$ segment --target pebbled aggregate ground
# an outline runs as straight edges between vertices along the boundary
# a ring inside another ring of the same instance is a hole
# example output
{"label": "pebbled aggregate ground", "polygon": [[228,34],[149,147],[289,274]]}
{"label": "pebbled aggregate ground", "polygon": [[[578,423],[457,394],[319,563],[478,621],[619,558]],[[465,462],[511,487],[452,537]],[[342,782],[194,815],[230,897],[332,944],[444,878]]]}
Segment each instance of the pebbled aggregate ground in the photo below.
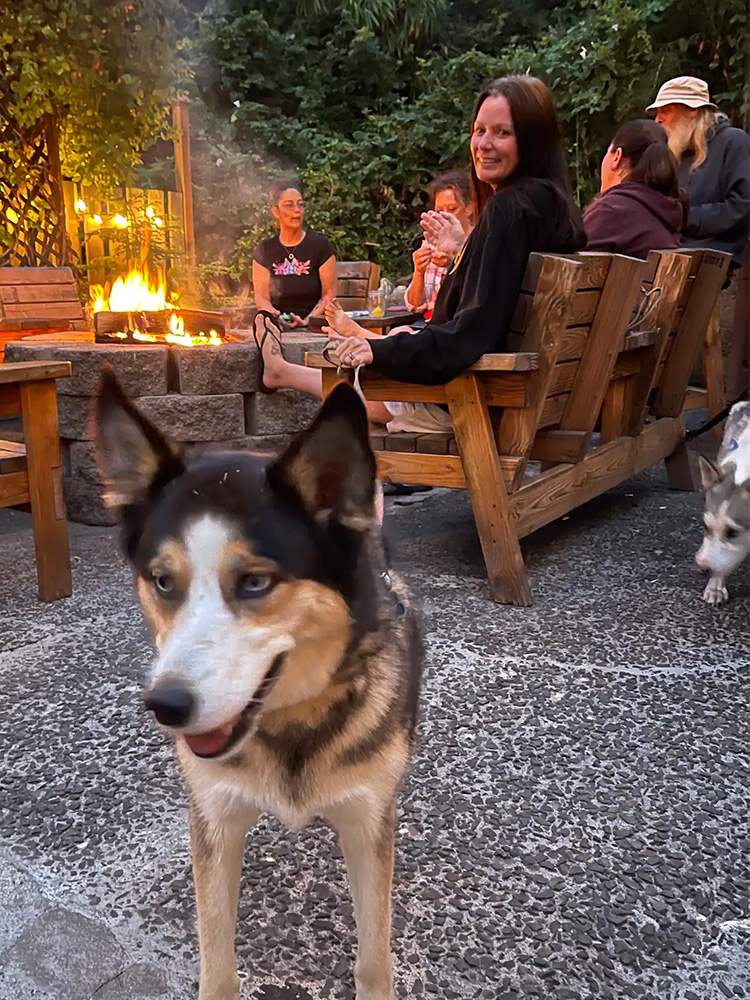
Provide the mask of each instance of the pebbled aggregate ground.
{"label": "pebbled aggregate ground", "polygon": [[[749,770],[750,590],[747,565],[730,581],[730,605],[714,610],[701,603],[702,582],[690,569],[700,538],[700,495],[668,492],[663,471],[655,468],[523,542],[535,603],[531,610],[496,606],[488,598],[481,555],[466,495],[441,490],[388,501],[388,526],[395,563],[416,589],[423,607],[428,653],[418,752],[401,801],[392,937],[399,997],[447,1000],[731,1000],[750,997],[750,775]],[[74,597],[50,606],[36,602],[29,516],[2,510],[0,521],[0,1000],[195,1000],[198,964],[185,802],[167,744],[139,707],[139,684],[152,651],[112,529],[73,526]],[[353,1000],[353,917],[341,856],[331,832],[320,824],[293,835],[268,818],[248,837],[236,942],[245,1000]]]}

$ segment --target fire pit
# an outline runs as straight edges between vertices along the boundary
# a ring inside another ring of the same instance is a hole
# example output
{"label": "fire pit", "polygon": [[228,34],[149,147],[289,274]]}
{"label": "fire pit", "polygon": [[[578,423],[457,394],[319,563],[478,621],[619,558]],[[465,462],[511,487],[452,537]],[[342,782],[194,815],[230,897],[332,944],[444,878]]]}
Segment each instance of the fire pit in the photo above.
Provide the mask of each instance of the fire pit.
{"label": "fire pit", "polygon": [[223,313],[181,307],[176,296],[168,296],[163,273],[153,281],[145,271],[131,270],[125,278],[119,278],[110,286],[91,286],[91,308],[94,315],[95,339],[96,343],[121,344],[167,343],[183,346],[220,346],[226,339]]}

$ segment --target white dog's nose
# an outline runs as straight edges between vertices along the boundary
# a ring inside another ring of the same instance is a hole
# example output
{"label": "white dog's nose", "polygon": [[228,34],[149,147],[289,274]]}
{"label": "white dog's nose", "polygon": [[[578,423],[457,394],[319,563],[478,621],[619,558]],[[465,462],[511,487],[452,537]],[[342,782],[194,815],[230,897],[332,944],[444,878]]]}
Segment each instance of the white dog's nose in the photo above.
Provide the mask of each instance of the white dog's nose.
{"label": "white dog's nose", "polygon": [[704,573],[710,570],[710,566],[707,560],[699,556],[697,556],[694,563],[694,568],[697,572]]}

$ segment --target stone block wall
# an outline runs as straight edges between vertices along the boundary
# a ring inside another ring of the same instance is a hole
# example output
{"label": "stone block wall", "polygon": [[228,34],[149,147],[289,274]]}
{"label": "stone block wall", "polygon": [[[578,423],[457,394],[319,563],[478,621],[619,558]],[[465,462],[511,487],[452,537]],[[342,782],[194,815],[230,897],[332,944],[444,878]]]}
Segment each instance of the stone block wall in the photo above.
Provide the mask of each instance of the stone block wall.
{"label": "stone block wall", "polygon": [[[259,357],[255,342],[194,348],[155,345],[129,346],[50,342],[36,344],[30,339],[6,345],[6,361],[61,360],[72,362],[72,377],[57,381],[59,429],[61,438],[66,502],[70,521],[107,526],[116,522],[112,512],[101,503],[102,484],[95,458],[94,411],[104,365],[110,365],[128,396],[152,422],[189,452],[213,448],[247,449],[272,453],[284,447],[294,434],[308,425],[320,406],[318,399],[290,389],[267,395],[258,391]],[[284,336],[284,357],[295,363],[303,363],[306,350],[322,350],[326,337],[296,334]]]}

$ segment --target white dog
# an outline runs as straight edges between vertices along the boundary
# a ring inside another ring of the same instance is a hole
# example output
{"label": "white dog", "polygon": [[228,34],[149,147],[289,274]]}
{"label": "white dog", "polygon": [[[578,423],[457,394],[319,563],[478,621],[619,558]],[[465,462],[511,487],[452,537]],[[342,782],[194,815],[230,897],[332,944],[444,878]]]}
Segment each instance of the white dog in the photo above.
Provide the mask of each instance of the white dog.
{"label": "white dog", "polygon": [[724,437],[715,464],[701,456],[699,460],[702,483],[705,493],[704,525],[706,534],[695,560],[698,569],[711,573],[703,595],[703,600],[710,605],[720,605],[729,599],[724,579],[740,565],[750,552],[750,402],[739,402],[733,406],[728,417]]}

